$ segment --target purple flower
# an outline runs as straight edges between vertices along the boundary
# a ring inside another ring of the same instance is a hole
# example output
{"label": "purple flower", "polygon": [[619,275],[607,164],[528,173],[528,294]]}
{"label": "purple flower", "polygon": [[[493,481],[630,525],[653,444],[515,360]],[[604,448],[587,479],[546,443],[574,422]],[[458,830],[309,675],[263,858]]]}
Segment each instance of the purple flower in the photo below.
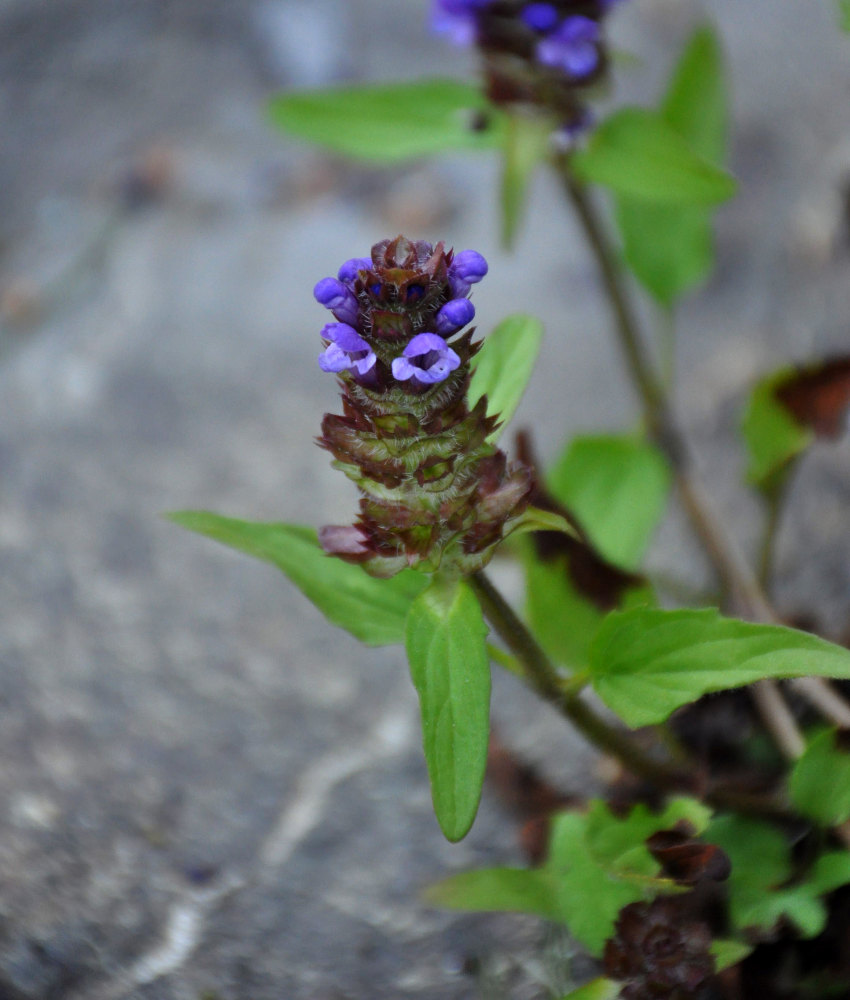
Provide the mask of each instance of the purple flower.
{"label": "purple flower", "polygon": [[460,358],[446,343],[443,338],[434,333],[427,332],[418,334],[412,338],[400,357],[392,361],[392,374],[399,382],[414,378],[424,384],[434,384],[442,381],[460,365]]}
{"label": "purple flower", "polygon": [[343,263],[339,269],[338,274],[338,279],[347,284],[353,283],[357,276],[359,270],[370,270],[373,266],[370,258],[351,258]]}
{"label": "purple flower", "polygon": [[458,298],[450,300],[443,305],[436,316],[436,332],[441,335],[452,334],[472,320],[475,314],[474,305],[466,298]]}
{"label": "purple flower", "polygon": [[527,26],[535,30],[548,31],[555,27],[559,19],[558,11],[550,3],[531,3],[523,9],[520,16]]}
{"label": "purple flower", "polygon": [[573,78],[582,78],[593,72],[599,63],[599,56],[597,45],[601,36],[599,25],[596,21],[581,15],[575,15],[566,18],[555,30],[538,42],[536,52],[538,60],[545,65],[560,69]]}
{"label": "purple flower", "polygon": [[431,18],[431,28],[436,33],[446,35],[452,43],[461,46],[469,46],[475,42],[477,33],[476,12],[487,7],[492,0],[435,0]]}
{"label": "purple flower", "polygon": [[332,311],[338,320],[344,323],[351,324],[356,323],[359,312],[359,303],[352,290],[338,278],[328,277],[319,281],[314,288],[314,296],[319,303]]}
{"label": "purple flower", "polygon": [[457,298],[463,297],[469,293],[472,284],[479,282],[488,273],[488,266],[484,257],[475,250],[464,250],[455,256],[448,270],[448,277],[449,285],[453,295]]}
{"label": "purple flower", "polygon": [[320,336],[331,343],[318,358],[319,367],[324,371],[336,373],[352,369],[362,376],[371,370],[376,363],[376,355],[368,343],[350,326],[344,323],[333,323],[325,325]]}

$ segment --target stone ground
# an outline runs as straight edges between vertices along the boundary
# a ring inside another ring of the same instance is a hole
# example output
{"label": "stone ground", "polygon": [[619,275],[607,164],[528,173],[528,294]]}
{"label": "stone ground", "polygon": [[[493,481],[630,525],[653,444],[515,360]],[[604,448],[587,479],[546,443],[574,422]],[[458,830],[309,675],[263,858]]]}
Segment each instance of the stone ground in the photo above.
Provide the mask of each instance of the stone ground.
{"label": "stone ground", "polygon": [[[518,420],[541,423],[540,450],[551,456],[566,431],[623,425],[633,404],[619,378],[592,269],[567,218],[548,210],[550,189],[541,178],[516,257],[499,252],[491,203],[497,171],[489,160],[460,158],[375,173],[342,164],[270,133],[262,104],[278,87],[461,71],[467,66],[423,31],[426,4],[371,0],[1,0],[0,7],[0,714],[0,1000],[379,1000],[385,998],[545,997],[568,975],[569,943],[523,918],[459,918],[429,910],[418,890],[448,871],[519,860],[512,823],[490,792],[471,836],[458,847],[443,843],[431,814],[413,694],[399,650],[367,650],[331,627],[274,571],[177,530],[158,515],[169,508],[204,507],[249,517],[321,523],[348,519],[356,499],[311,440],[336,393],[315,365],[322,312],[310,297],[313,282],[384,235],[402,231],[484,251],[493,274],[475,295],[482,330],[512,310],[536,311],[548,324],[547,352]],[[637,0],[617,17],[620,40],[646,59],[620,89],[629,97],[653,94],[700,8],[722,26],[734,79],[736,126],[733,162],[744,192],[720,217],[721,264],[712,283],[682,310],[682,397],[722,514],[745,540],[753,536],[758,512],[735,483],[741,455],[731,435],[745,384],[760,367],[848,345],[848,232],[839,186],[850,176],[850,39],[835,32],[829,3]],[[850,603],[850,550],[846,535],[850,466],[846,444],[817,452],[791,503],[798,530],[782,539],[780,598],[822,612],[833,631],[845,627]],[[592,784],[593,755],[511,683],[499,677],[493,713],[506,739],[570,790]],[[700,565],[675,518],[663,527],[655,565],[701,576]],[[140,178],[155,182],[158,197],[141,205]]]}

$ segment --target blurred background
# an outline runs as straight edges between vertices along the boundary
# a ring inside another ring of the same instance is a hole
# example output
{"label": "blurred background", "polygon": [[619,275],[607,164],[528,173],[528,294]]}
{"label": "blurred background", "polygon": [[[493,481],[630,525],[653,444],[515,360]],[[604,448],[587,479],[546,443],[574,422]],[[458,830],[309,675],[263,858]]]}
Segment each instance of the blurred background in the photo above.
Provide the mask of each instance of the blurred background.
{"label": "blurred background", "polygon": [[[569,433],[632,426],[635,401],[621,376],[593,266],[547,177],[539,177],[515,254],[499,248],[495,158],[477,154],[369,171],[274,134],[264,104],[278,90],[347,81],[473,74],[474,58],[429,36],[423,0],[0,0],[0,796],[0,999],[341,1000],[396,998],[546,997],[583,971],[566,940],[521,917],[455,917],[426,908],[420,888],[450,871],[522,860],[510,809],[488,789],[476,827],[460,846],[445,844],[432,816],[413,693],[400,649],[368,650],[331,626],[275,571],[182,532],[158,516],[168,509],[207,508],[251,518],[318,524],[351,520],[357,497],[313,443],[323,411],[336,407],[335,385],[315,365],[325,313],[311,298],[315,281],[398,232],[484,252],[492,273],[474,292],[481,332],[514,310],[536,313],[548,326],[543,358],[515,422],[536,429],[539,451],[551,459]],[[759,371],[850,345],[850,43],[829,0],[631,0],[610,19],[614,43],[638,56],[618,71],[616,99],[639,102],[655,99],[689,30],[708,17],[722,34],[732,81],[734,124],[731,160],[742,194],[719,213],[717,274],[680,312],[680,401],[720,511],[744,545],[752,545],[760,512],[738,484],[743,461],[734,433],[746,387]],[[831,635],[848,629],[850,460],[847,443],[816,450],[794,490],[779,553],[781,605],[816,615]],[[505,677],[497,678],[493,712],[500,738],[567,791],[593,788],[597,772],[589,751]],[[705,569],[674,515],[662,530],[653,564],[703,582]]]}

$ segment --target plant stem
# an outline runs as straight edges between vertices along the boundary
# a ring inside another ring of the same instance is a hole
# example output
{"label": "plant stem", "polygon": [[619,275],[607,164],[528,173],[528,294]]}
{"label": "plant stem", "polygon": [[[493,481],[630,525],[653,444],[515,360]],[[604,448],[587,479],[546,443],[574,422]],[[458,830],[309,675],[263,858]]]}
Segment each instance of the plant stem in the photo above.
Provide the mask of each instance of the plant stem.
{"label": "plant stem", "polygon": [[[640,396],[649,432],[666,456],[673,470],[681,500],[694,530],[739,614],[753,622],[776,623],[778,619],[756,576],[720,524],[695,473],[688,444],[674,416],[665,390],[645,350],[619,265],[601,221],[586,190],[571,174],[568,158],[563,156],[558,163],[567,195],[575,211],[596,259],[614,318],[616,331],[630,377]],[[763,720],[780,748],[791,760],[800,755],[803,737],[782,698],[778,686],[772,681],[762,681],[754,696]],[[833,714],[825,716],[833,722],[838,714],[850,713],[850,708],[822,678],[806,678],[807,684],[797,686],[798,693],[824,714],[824,705],[832,705]]]}
{"label": "plant stem", "polygon": [[685,791],[700,795],[709,804],[771,818],[788,819],[790,814],[781,801],[771,796],[741,792],[721,785],[701,789],[699,776],[691,766],[686,769],[650,755],[626,731],[611,725],[582,700],[579,694],[565,688],[560,675],[535,638],[485,574],[480,571],[469,578],[487,620],[523,668],[526,681],[575,726],[587,740],[599,749],[617,758],[628,770],[665,790]]}
{"label": "plant stem", "polygon": [[495,631],[524,668],[526,678],[538,693],[571,721],[587,739],[600,749],[616,756],[630,770],[664,787],[688,788],[694,785],[694,778],[687,772],[656,759],[639,747],[629,734],[612,726],[587,706],[578,694],[565,689],[560,675],[534,637],[484,573],[479,571],[469,579],[482,607],[485,616]]}

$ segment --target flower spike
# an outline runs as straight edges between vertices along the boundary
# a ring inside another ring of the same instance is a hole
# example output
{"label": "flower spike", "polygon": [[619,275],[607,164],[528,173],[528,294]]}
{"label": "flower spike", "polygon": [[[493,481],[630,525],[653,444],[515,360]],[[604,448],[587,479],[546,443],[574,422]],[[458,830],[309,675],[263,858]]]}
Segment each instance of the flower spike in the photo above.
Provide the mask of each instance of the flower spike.
{"label": "flower spike", "polygon": [[499,543],[525,509],[531,489],[531,473],[523,466],[509,466],[503,453],[488,441],[499,419],[487,413],[486,397],[470,410],[467,401],[471,361],[479,347],[466,327],[476,312],[466,295],[487,273],[487,260],[474,249],[459,252],[401,236],[376,243],[369,258],[353,258],[343,263],[336,278],[323,278],[314,289],[315,299],[345,320],[327,324],[320,333],[327,346],[318,359],[322,370],[338,375],[342,387],[343,413],[325,415],[319,443],[333,455],[336,464],[361,490],[360,513],[354,526],[327,526],[319,535],[326,552],[361,565],[374,576],[391,576],[409,565],[431,573],[441,567],[468,574],[485,565]]}

